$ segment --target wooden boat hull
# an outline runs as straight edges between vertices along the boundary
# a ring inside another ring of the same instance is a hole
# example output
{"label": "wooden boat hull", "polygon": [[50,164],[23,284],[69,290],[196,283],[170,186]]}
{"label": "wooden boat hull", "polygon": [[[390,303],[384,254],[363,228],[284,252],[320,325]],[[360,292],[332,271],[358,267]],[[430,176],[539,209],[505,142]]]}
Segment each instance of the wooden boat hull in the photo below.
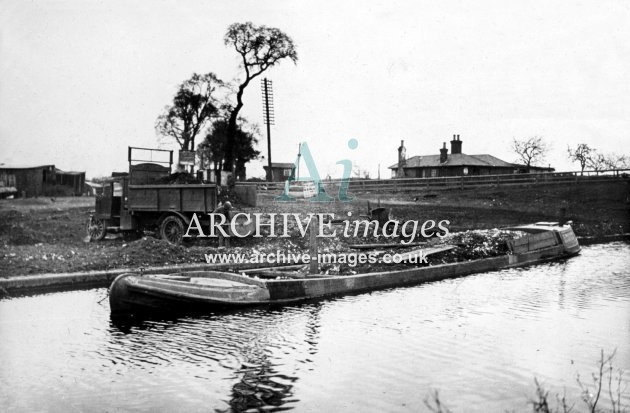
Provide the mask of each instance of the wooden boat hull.
{"label": "wooden boat hull", "polygon": [[[176,277],[165,275],[143,276],[136,273],[121,274],[112,282],[109,292],[110,306],[112,314],[120,314],[140,312],[147,313],[160,313],[172,311],[205,309],[210,308],[221,308],[264,304],[270,301],[269,293],[262,284],[258,284],[255,279],[230,273],[207,271],[196,271],[187,273],[181,273]],[[189,283],[190,278],[212,281],[210,283]]]}
{"label": "wooden boat hull", "polygon": [[[342,276],[318,277],[298,279],[282,279],[264,280],[236,274],[212,271],[181,272],[176,275],[159,275],[145,276],[135,273],[129,273],[118,276],[112,283],[109,296],[112,315],[136,313],[156,313],[276,304],[285,304],[337,295],[352,294],[387,288],[406,286],[506,268],[530,265],[578,254],[580,249],[570,227],[564,240],[561,232],[556,230],[554,236],[533,236],[527,245],[535,245],[535,250],[478,260],[412,268],[403,270]],[[512,247],[523,250],[522,243],[517,243]]]}

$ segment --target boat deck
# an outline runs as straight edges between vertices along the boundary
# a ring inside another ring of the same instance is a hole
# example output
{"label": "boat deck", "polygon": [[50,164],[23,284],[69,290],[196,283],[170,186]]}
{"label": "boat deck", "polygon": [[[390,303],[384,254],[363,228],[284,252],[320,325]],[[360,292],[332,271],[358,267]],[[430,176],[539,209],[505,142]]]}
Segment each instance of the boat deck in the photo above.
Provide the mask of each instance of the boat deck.
{"label": "boat deck", "polygon": [[208,278],[197,277],[189,279],[192,284],[198,284],[206,286],[215,287],[231,288],[236,287],[250,287],[248,288],[254,287],[240,282],[229,280],[213,278]]}

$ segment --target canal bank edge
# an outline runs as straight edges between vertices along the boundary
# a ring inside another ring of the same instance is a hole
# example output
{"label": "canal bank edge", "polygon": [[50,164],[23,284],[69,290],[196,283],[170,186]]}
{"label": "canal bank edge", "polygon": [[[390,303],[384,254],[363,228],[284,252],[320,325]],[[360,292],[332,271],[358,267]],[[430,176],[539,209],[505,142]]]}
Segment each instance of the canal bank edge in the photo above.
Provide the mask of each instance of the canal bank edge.
{"label": "canal bank edge", "polygon": [[[139,268],[125,268],[121,269],[67,273],[56,273],[25,275],[21,275],[4,278],[0,278],[0,298],[15,292],[22,293],[66,290],[94,287],[106,287],[120,274],[131,272],[138,272]],[[251,268],[253,264],[209,264],[201,263],[199,264],[177,265],[143,268],[142,272],[146,274],[156,274],[185,271],[208,270],[221,270],[229,268]],[[630,233],[585,237],[578,237],[581,246],[618,241],[630,241]]]}
{"label": "canal bank edge", "polygon": [[34,293],[41,292],[78,289],[93,287],[107,287],[119,275],[132,272],[141,272],[145,274],[161,274],[174,272],[208,270],[242,269],[251,268],[252,264],[231,263],[227,264],[209,264],[202,263],[198,264],[177,265],[154,267],[114,269],[108,270],[67,273],[54,273],[12,276],[7,278],[0,278],[0,298],[15,292],[24,293],[32,292]]}

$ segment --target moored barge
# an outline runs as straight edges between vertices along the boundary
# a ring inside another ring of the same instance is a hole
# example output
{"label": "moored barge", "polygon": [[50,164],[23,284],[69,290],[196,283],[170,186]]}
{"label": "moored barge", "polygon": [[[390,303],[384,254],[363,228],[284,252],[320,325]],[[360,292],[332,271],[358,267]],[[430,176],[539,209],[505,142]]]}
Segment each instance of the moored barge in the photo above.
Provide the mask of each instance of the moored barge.
{"label": "moored barge", "polygon": [[189,310],[208,310],[226,308],[275,304],[280,305],[337,295],[352,294],[387,288],[406,286],[506,268],[531,265],[547,261],[569,257],[579,253],[580,246],[570,225],[559,225],[555,223],[538,223],[506,228],[526,234],[508,242],[508,253],[493,257],[428,266],[418,266],[407,269],[350,275],[321,275],[284,279],[264,279],[249,275],[218,271],[199,271],[146,275],[138,273],[128,273],[118,276],[110,286],[109,297],[112,316],[140,313],[150,314],[179,312]]}

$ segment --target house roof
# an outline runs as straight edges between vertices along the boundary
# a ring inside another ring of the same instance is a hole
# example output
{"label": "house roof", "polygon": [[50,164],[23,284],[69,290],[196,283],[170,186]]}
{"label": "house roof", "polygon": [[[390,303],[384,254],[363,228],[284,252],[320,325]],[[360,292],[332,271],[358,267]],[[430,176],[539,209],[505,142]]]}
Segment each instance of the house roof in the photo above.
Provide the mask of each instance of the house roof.
{"label": "house roof", "polygon": [[[435,155],[415,156],[407,159],[403,168],[441,167],[442,166],[469,166],[502,167],[511,168],[515,165],[507,162],[488,154],[467,155],[467,154],[460,153],[458,154],[448,154],[446,162],[441,163],[439,154]],[[398,169],[398,163],[397,163],[389,167],[389,169]]]}
{"label": "house roof", "polygon": [[[278,163],[272,162],[272,168],[293,168],[295,164],[291,163]],[[267,164],[266,166],[265,164],[264,168],[268,168]]]}
{"label": "house roof", "polygon": [[499,167],[514,167],[513,163],[506,162],[498,158],[488,154],[481,154],[477,155],[470,155],[492,166]]}

